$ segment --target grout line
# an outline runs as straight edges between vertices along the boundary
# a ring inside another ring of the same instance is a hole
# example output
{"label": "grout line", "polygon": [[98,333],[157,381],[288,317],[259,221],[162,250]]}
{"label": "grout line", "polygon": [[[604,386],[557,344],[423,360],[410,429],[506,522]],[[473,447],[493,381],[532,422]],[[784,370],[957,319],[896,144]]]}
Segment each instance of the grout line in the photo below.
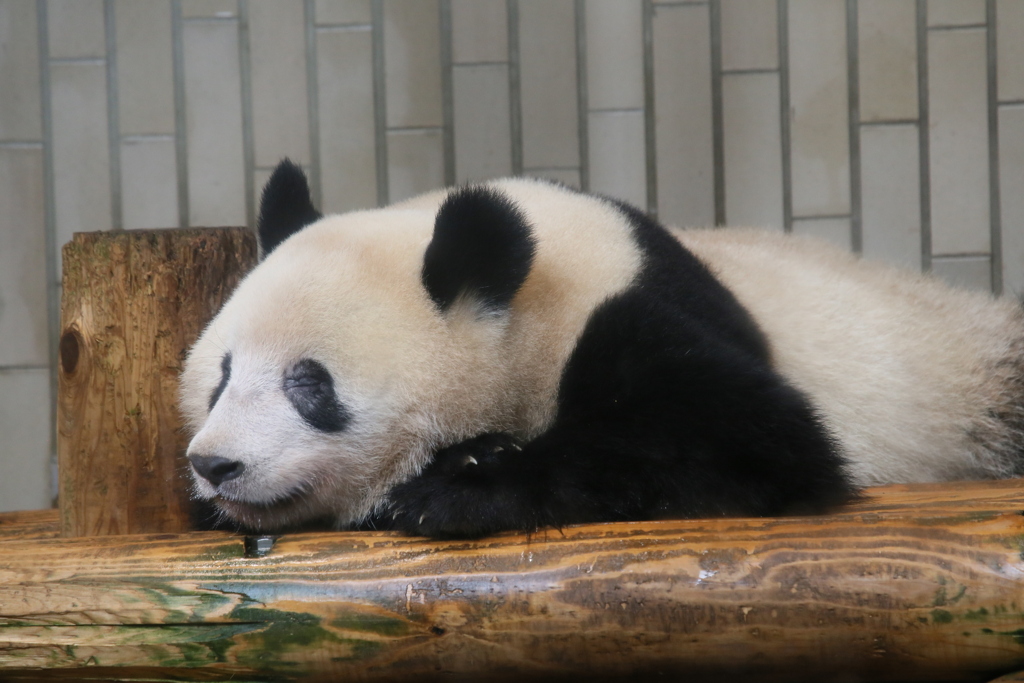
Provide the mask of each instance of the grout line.
{"label": "grout line", "polygon": [[239,16],[232,14],[231,15],[219,16],[203,16],[183,17],[183,21],[190,24],[199,23],[224,23],[236,21]]}
{"label": "grout line", "polygon": [[964,30],[968,30],[987,29],[987,23],[978,23],[976,24],[944,25],[928,26],[927,30],[931,32],[955,31]]}
{"label": "grout line", "polygon": [[[308,138],[310,166],[309,170],[311,189],[315,206],[323,210],[322,166],[319,109],[319,85],[317,47],[317,28],[315,24],[315,7],[314,0],[304,0],[303,10],[304,15],[306,76]],[[367,29],[373,28],[367,24]]]}
{"label": "grout line", "polygon": [[916,0],[916,31],[918,74],[919,140],[919,167],[921,238],[921,268],[923,272],[931,271],[931,252],[932,246],[931,223],[931,212],[929,116],[928,81],[928,59],[927,0]]}
{"label": "grout line", "polygon": [[721,72],[723,76],[730,75],[746,75],[769,74],[774,74],[779,72],[780,68],[769,68],[748,68],[722,69]]}
{"label": "grout line", "polygon": [[918,118],[911,119],[896,119],[859,121],[859,127],[890,126],[904,126],[911,125],[916,126],[920,122]]}
{"label": "grout line", "polygon": [[574,12],[576,36],[577,98],[577,130],[579,149],[579,159],[580,189],[585,192],[590,190],[589,126],[589,105],[587,57],[586,14],[586,0],[574,0]]}
{"label": "grout line", "polygon": [[595,108],[589,109],[589,114],[627,114],[644,113],[646,109],[643,107],[633,107],[621,108],[610,107],[606,108]]}
{"label": "grout line", "polygon": [[384,28],[383,0],[371,0],[373,26],[372,35],[372,53],[375,141],[377,196],[378,206],[383,206],[389,203],[389,183],[387,161],[386,91],[384,82],[385,72]]}
{"label": "grout line", "polygon": [[43,141],[21,141],[13,140],[11,141],[0,141],[0,149],[42,149],[44,145]]}
{"label": "grout line", "polygon": [[712,134],[714,185],[714,225],[721,226],[726,223],[726,198],[724,158],[724,120],[722,70],[721,0],[712,0],[709,5],[709,17],[711,56]]}
{"label": "grout line", "polygon": [[999,153],[998,95],[997,22],[997,4],[995,0],[986,0],[987,33],[986,38],[987,64],[987,97],[989,173],[990,227],[991,270],[991,289],[996,296],[1001,295],[1003,291],[1003,264],[1000,172]]}
{"label": "grout line", "polygon": [[121,143],[165,142],[171,142],[175,139],[173,134],[125,134],[120,136]]}
{"label": "grout line", "polygon": [[103,65],[106,61],[106,57],[61,57],[59,58],[50,58],[49,62],[54,65]]}
{"label": "grout line", "polygon": [[190,223],[190,203],[188,181],[188,141],[187,128],[183,29],[182,8],[182,0],[172,0],[171,5],[173,83],[175,108],[175,152],[177,177],[178,213],[179,227],[187,227]]}
{"label": "grout line", "polygon": [[859,51],[859,11],[858,0],[846,0],[847,18],[847,69],[849,112],[848,117],[850,200],[850,242],[852,251],[860,255],[863,251],[862,204],[862,177],[860,126]]}
{"label": "grout line", "polygon": [[313,30],[327,32],[367,32],[372,31],[373,27],[372,23],[370,24],[357,23],[345,24],[317,24],[313,20],[313,12],[306,15],[312,23]]}
{"label": "grout line", "polygon": [[792,148],[790,83],[788,19],[788,0],[777,0],[778,17],[777,23],[779,74],[780,138],[781,153],[783,228],[784,232],[792,232],[793,216]]}
{"label": "grout line", "polygon": [[[475,61],[453,62],[451,65],[453,69],[458,69],[485,66],[506,66],[510,64],[511,58],[504,60],[481,60]],[[510,51],[511,49],[511,42],[510,44]]]}
{"label": "grout line", "polygon": [[579,171],[579,166],[529,166],[524,168],[524,171],[528,172],[559,171]]}
{"label": "grout line", "polygon": [[520,38],[520,21],[518,0],[506,0],[508,44],[509,112],[511,151],[511,171],[514,176],[520,176],[523,172],[523,137],[522,114],[521,71]]}
{"label": "grout line", "polygon": [[47,334],[49,371],[49,463],[51,471],[50,492],[51,500],[56,500],[59,492],[59,482],[56,476],[58,459],[56,421],[56,406],[58,394],[57,353],[61,329],[60,297],[62,282],[58,267],[54,162],[54,147],[51,84],[49,63],[48,9],[46,0],[36,0],[36,7],[39,59],[42,131],[43,143],[44,207],[44,243],[45,249]]}
{"label": "grout line", "polygon": [[447,187],[455,183],[457,170],[456,166],[454,116],[453,50],[452,18],[451,0],[442,0],[438,3],[439,13],[439,29],[440,63],[442,98],[442,141],[444,168],[444,182]]}
{"label": "grout line", "polygon": [[429,132],[442,132],[443,134],[444,129],[443,125],[439,126],[435,125],[436,126],[406,126],[390,127],[386,129],[386,133],[406,133]]}
{"label": "grout line", "polygon": [[797,215],[792,217],[793,222],[811,220],[829,220],[850,219],[854,218],[852,213],[841,213],[837,214],[819,214]]}
{"label": "grout line", "polygon": [[104,0],[103,6],[106,53],[107,119],[110,195],[111,230],[118,231],[124,229],[123,218],[121,158],[120,147],[119,97],[116,44],[116,20],[114,10],[114,0]]}
{"label": "grout line", "polygon": [[238,51],[240,82],[241,128],[243,147],[243,177],[246,224],[251,228],[255,228],[254,140],[252,106],[253,90],[252,86],[250,13],[248,0],[238,0]]}
{"label": "grout line", "polygon": [[643,52],[644,122],[646,189],[647,212],[655,217],[658,213],[657,142],[655,108],[653,41],[653,18],[654,10],[651,0],[643,0],[642,13]]}

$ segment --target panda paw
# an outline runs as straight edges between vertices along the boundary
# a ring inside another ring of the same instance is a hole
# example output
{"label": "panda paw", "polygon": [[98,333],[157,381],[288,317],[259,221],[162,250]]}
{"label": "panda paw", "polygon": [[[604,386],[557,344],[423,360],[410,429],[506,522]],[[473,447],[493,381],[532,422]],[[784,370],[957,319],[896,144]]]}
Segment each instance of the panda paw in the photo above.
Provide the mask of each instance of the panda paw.
{"label": "panda paw", "polygon": [[516,460],[522,456],[523,445],[510,435],[501,432],[482,435],[441,450],[419,476],[394,488],[389,494],[391,515],[394,527],[413,535],[449,538],[469,538],[509,529],[531,528],[535,525],[524,517],[523,497],[513,483],[521,478],[515,476]]}
{"label": "panda paw", "polygon": [[437,452],[433,460],[425,469],[422,476],[453,475],[463,472],[480,475],[490,468],[496,467],[505,458],[522,451],[522,444],[508,433],[487,433],[453,445]]}

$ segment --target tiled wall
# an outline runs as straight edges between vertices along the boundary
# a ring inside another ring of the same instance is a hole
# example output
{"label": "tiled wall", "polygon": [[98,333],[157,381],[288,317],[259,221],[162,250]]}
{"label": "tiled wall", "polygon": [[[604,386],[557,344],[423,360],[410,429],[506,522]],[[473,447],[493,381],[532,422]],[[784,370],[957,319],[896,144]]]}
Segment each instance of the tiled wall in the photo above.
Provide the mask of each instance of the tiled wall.
{"label": "tiled wall", "polygon": [[523,172],[629,199],[675,224],[761,224],[782,230],[816,234],[872,257],[932,270],[950,281],[999,292],[1024,291],[1024,0],[272,0],[0,0],[0,510],[39,507],[49,504],[53,376],[50,369],[59,295],[60,247],[74,231],[252,223],[259,190],[277,161],[287,155],[308,169],[318,202],[327,212],[369,207],[449,183]]}

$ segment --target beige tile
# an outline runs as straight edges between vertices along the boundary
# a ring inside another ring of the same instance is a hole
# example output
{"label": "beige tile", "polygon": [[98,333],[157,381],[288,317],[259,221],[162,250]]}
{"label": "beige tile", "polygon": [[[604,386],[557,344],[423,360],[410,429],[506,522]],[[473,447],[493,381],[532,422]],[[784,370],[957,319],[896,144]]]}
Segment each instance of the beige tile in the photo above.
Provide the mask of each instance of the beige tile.
{"label": "beige tile", "polygon": [[123,224],[126,229],[174,227],[178,225],[177,175],[174,139],[167,138],[126,139],[121,144],[121,163]]}
{"label": "beige tile", "polygon": [[999,147],[1003,280],[1004,292],[1020,297],[1024,296],[1024,171],[1024,105],[999,107]]}
{"label": "beige tile", "polygon": [[370,0],[347,0],[343,2],[336,0],[315,0],[315,20],[317,24],[337,25],[358,24],[370,24],[372,20],[372,13]]}
{"label": "beige tile", "polygon": [[519,0],[520,84],[524,168],[579,167],[579,150],[575,18],[573,0]]}
{"label": "beige tile", "polygon": [[714,224],[714,168],[709,23],[709,9],[704,5],[656,6],[653,19],[653,47],[655,102],[655,125],[657,148],[658,215],[665,222],[678,225],[697,226]]}
{"label": "beige tile", "polygon": [[914,0],[860,0],[858,7],[858,56],[860,107],[860,120],[867,122],[918,118],[918,81],[916,46],[916,12]]}
{"label": "beige tile", "polygon": [[39,148],[0,148],[0,235],[0,366],[23,365],[44,365],[48,362],[46,257],[45,248],[45,216],[43,186],[43,150]]}
{"label": "beige tile", "polygon": [[550,180],[577,189],[581,188],[579,169],[546,169],[540,168],[525,171],[525,175],[532,177]]}
{"label": "beige tile", "polygon": [[0,0],[0,77],[0,93],[18,93],[17,97],[0,97],[0,141],[36,141],[42,138],[37,18],[35,3],[24,0]]}
{"label": "beige tile", "polygon": [[452,40],[452,58],[454,63],[500,62],[508,61],[508,12],[505,0],[451,0]]}
{"label": "beige tile", "polygon": [[783,229],[781,143],[779,108],[779,79],[776,73],[759,74],[732,74],[723,77],[723,122],[726,223],[733,226],[763,226]]}
{"label": "beige tile", "polygon": [[71,239],[73,232],[107,230],[112,227],[107,114],[106,73],[104,64],[67,62],[52,64],[50,68],[53,126],[53,152],[57,257],[60,265],[60,247]]}
{"label": "beige tile", "polygon": [[372,59],[372,38],[370,30],[354,31],[319,30],[317,34],[321,183],[324,212],[338,212],[377,206],[377,193]]}
{"label": "beige tile", "polygon": [[998,96],[1000,100],[1024,101],[1024,3],[1019,0],[996,0],[997,30],[996,42],[997,46],[997,64]]}
{"label": "beige tile", "polygon": [[589,116],[589,158],[590,162],[589,177],[591,191],[624,200],[646,210],[647,206],[646,187],[644,124],[643,113],[634,111],[612,111],[608,112],[592,112]]}
{"label": "beige tile", "polygon": [[914,125],[875,125],[861,127],[862,193],[862,250],[865,257],[903,265],[919,271],[921,264],[920,180],[918,127]]}
{"label": "beige tile", "polygon": [[0,512],[49,508],[52,503],[50,487],[50,461],[52,449],[51,403],[49,373],[47,369],[2,369],[0,373],[0,432],[3,436],[3,443],[0,447]]}
{"label": "beige tile", "polygon": [[929,27],[944,26],[952,26],[978,24],[984,24],[986,20],[985,0],[928,0],[927,11],[927,23]]}
{"label": "beige tile", "polygon": [[183,28],[189,198],[189,224],[193,226],[213,226],[242,225],[246,224],[243,143],[242,139],[238,34],[237,22],[231,21],[187,22]]}
{"label": "beige tile", "polygon": [[384,20],[385,86],[387,102],[387,125],[394,128],[442,126],[442,113],[439,10],[437,0],[384,0]]}
{"label": "beige tile", "polygon": [[503,64],[484,64],[469,66],[458,66],[453,69],[453,89],[456,178],[459,183],[512,175],[508,67]]}
{"label": "beige tile", "polygon": [[846,9],[843,0],[791,0],[789,4],[789,39],[792,189],[794,216],[834,215],[848,213],[850,209],[850,186],[846,33]]}
{"label": "beige tile", "polygon": [[587,0],[585,9],[588,105],[591,110],[640,108],[644,106],[643,87],[643,52],[642,7],[640,0]]}
{"label": "beige tile", "polygon": [[182,16],[187,19],[190,18],[226,18],[237,17],[238,12],[236,0],[182,0]]}
{"label": "beige tile", "polygon": [[47,5],[48,37],[50,58],[102,58],[106,55],[105,30],[103,0],[48,0]]}
{"label": "beige tile", "polygon": [[440,129],[409,130],[389,131],[387,135],[388,157],[389,201],[395,202],[445,185],[444,170],[443,135]]}
{"label": "beige tile", "polygon": [[936,254],[957,254],[989,251],[989,210],[986,45],[985,31],[980,29],[929,32],[928,61],[930,97],[929,102],[930,138],[932,252]]}
{"label": "beige tile", "polygon": [[958,256],[936,257],[932,259],[932,271],[936,276],[950,284],[960,288],[991,291],[991,269],[989,256]]}
{"label": "beige tile", "polygon": [[[254,188],[254,204],[258,215],[263,188],[265,187],[273,171],[273,168],[255,168],[253,172]],[[322,213],[329,213],[318,206]],[[307,173],[308,178],[308,169],[305,169]]]}
{"label": "beige tile", "polygon": [[134,0],[116,0],[115,14],[117,45],[117,71],[120,132],[124,135],[147,134],[171,134],[175,133],[171,23],[171,4],[165,0],[144,2]]}
{"label": "beige tile", "polygon": [[302,0],[249,0],[253,143],[255,164],[259,166],[272,166],[284,157],[289,157],[298,164],[309,164],[310,158],[307,94],[305,25]]}
{"label": "beige tile", "polygon": [[777,4],[776,0],[721,0],[721,13],[722,68],[726,70],[741,69],[772,69],[778,67],[778,37]]}
{"label": "beige tile", "polygon": [[797,218],[793,220],[792,229],[795,234],[806,235],[831,243],[847,251],[851,250],[852,245],[851,230],[851,220],[847,217],[827,217],[825,218]]}

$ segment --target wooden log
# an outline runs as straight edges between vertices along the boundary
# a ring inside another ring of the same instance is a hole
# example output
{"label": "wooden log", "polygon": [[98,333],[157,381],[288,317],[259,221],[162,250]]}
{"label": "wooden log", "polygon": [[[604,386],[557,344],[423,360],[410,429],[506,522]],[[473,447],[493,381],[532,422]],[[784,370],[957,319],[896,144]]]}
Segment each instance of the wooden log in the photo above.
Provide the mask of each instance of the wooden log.
{"label": "wooden log", "polygon": [[988,681],[1024,668],[1024,479],[997,482],[887,487],[868,491],[867,499],[832,516],[772,519],[723,519],[589,525],[526,536],[507,534],[474,542],[432,541],[380,532],[299,534],[281,537],[266,557],[245,557],[242,538],[219,532],[91,538],[4,539],[0,562],[0,679],[12,681],[64,678],[79,680],[520,680],[539,677],[587,680],[640,675],[693,680],[899,680]]}
{"label": "wooden log", "polygon": [[78,233],[63,249],[62,335],[59,346],[58,430],[59,494],[62,534],[69,536],[185,531],[190,527],[187,488],[181,478],[185,440],[176,410],[178,374],[188,348],[256,257],[255,239],[249,230],[234,228]]}

